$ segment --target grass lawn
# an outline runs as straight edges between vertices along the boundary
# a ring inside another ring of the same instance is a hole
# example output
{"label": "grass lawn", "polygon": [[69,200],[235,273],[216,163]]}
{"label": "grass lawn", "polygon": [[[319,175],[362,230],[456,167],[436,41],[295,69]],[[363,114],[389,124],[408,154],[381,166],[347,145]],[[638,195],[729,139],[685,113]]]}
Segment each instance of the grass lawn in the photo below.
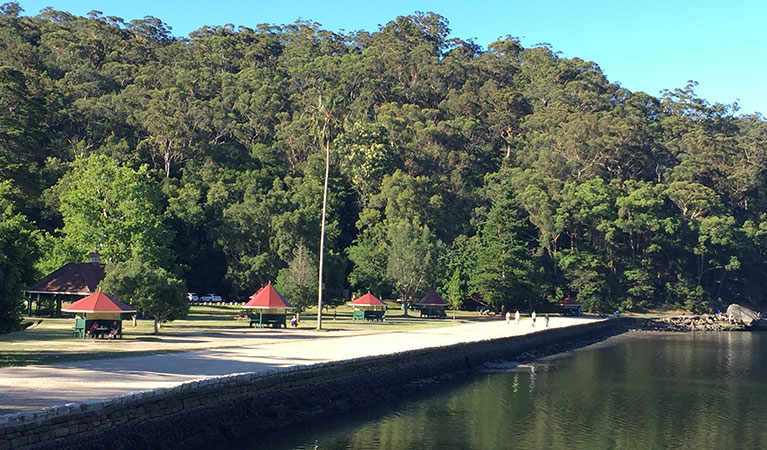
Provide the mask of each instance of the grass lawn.
{"label": "grass lawn", "polygon": [[457,311],[456,320],[452,320],[452,312],[448,311],[448,319],[420,319],[417,311],[411,311],[411,317],[405,317],[397,304],[391,303],[384,322],[365,322],[352,320],[352,308],[347,305],[336,308],[336,316],[334,320],[332,309],[323,315],[322,331],[316,330],[316,308],[302,313],[299,328],[293,329],[249,328],[248,322],[234,319],[242,309],[240,305],[193,305],[187,318],[163,324],[159,334],[153,334],[153,321],[140,319],[134,328],[130,321],[123,321],[123,339],[117,340],[99,339],[81,339],[73,337],[74,318],[51,319],[31,317],[26,320],[36,323],[25,330],[0,336],[0,367],[41,364],[113,357],[124,357],[155,353],[185,351],[272,343],[298,336],[306,338],[317,337],[327,337],[407,331],[456,325],[473,321],[498,320],[498,317],[479,316],[476,312]]}

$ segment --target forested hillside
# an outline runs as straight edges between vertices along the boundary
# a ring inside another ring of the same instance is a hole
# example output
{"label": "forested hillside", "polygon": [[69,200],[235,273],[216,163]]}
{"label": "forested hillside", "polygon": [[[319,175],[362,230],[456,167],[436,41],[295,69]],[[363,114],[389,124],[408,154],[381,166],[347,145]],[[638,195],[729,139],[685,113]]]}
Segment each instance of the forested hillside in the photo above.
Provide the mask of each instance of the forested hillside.
{"label": "forested hillside", "polygon": [[446,296],[524,308],[574,295],[592,311],[670,306],[699,310],[734,302],[759,306],[765,302],[767,124],[761,116],[740,116],[735,105],[710,104],[694,94],[694,83],[656,96],[626,90],[605,78],[597,63],[561,57],[546,44],[524,49],[512,36],[483,47],[450,36],[447,19],[427,12],[397,18],[376,30],[343,34],[325,30],[315,23],[205,27],[183,38],[173,36],[168,26],[153,17],[128,22],[94,11],[84,18],[48,8],[35,17],[23,16],[18,4],[6,3],[0,14],[0,245],[0,294],[9,306],[26,283],[68,261],[82,261],[95,247],[112,264],[138,256],[178,275],[192,292],[218,292],[230,298],[250,294],[271,279],[316,302],[316,275],[326,146],[331,149],[325,264],[325,298],[342,302],[345,291],[371,291],[384,297],[421,296],[433,285]]}

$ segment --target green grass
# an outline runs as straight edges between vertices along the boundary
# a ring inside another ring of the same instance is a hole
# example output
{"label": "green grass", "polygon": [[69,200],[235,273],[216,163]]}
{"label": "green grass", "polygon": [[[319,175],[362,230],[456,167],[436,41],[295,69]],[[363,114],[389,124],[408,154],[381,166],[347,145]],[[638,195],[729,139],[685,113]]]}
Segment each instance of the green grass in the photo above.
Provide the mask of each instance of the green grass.
{"label": "green grass", "polygon": [[[101,340],[81,339],[73,337],[74,320],[70,318],[51,319],[31,317],[27,319],[35,324],[22,331],[0,335],[0,367],[16,366],[106,358],[229,347],[277,342],[294,330],[288,329],[275,330],[250,328],[247,321],[239,321],[234,319],[243,309],[238,305],[193,305],[187,318],[163,324],[159,334],[154,334],[152,320],[139,320],[135,328],[130,321],[123,321],[124,336],[122,340]],[[352,308],[347,305],[336,308],[336,316],[334,320],[332,309],[323,315],[322,333],[316,333],[316,308],[306,311],[300,315],[301,320],[298,329],[306,334],[327,337],[396,332],[451,326],[472,321],[497,320],[472,312],[458,311],[454,322],[452,312],[448,311],[449,319],[420,319],[417,311],[411,311],[411,317],[405,317],[398,306],[391,302],[385,322],[365,322],[352,320]]]}

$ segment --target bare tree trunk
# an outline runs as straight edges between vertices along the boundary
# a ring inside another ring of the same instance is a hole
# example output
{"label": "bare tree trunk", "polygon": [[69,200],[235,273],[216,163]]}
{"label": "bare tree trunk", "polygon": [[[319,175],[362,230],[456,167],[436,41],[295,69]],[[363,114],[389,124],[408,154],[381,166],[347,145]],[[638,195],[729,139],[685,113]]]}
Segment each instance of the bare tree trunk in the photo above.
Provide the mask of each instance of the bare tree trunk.
{"label": "bare tree trunk", "polygon": [[325,173],[322,210],[321,225],[321,231],[319,251],[318,280],[318,300],[317,323],[317,328],[318,330],[322,329],[322,304],[323,282],[323,271],[324,247],[326,208],[328,187],[329,169],[329,139],[325,144],[326,156]]}

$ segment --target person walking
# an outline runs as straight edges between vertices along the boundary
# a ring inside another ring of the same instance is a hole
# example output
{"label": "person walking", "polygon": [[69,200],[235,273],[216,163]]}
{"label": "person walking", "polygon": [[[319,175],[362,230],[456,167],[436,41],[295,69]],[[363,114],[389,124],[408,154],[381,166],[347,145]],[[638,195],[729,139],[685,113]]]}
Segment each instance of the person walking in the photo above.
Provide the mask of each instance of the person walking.
{"label": "person walking", "polygon": [[507,311],[505,317],[507,325],[510,323],[511,315],[510,311]]}
{"label": "person walking", "polygon": [[515,321],[516,325],[519,325],[520,323],[520,314],[518,310],[516,310],[515,315]]}
{"label": "person walking", "polygon": [[545,328],[548,328],[549,324],[549,319],[550,321],[549,314],[545,314]]}
{"label": "person walking", "polygon": [[536,318],[536,312],[534,311],[533,310],[531,316],[532,320],[532,324],[533,328],[535,326]]}

